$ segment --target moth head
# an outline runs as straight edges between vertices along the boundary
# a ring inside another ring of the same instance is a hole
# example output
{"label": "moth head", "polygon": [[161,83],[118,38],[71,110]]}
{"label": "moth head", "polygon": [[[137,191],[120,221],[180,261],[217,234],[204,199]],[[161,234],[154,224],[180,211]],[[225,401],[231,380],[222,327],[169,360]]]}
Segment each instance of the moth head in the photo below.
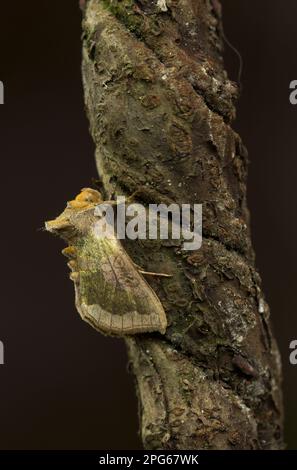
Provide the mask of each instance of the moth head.
{"label": "moth head", "polygon": [[65,239],[71,238],[71,234],[73,233],[74,229],[74,227],[69,216],[67,214],[66,209],[64,212],[55,219],[45,222],[45,229],[49,232],[60,236]]}
{"label": "moth head", "polygon": [[99,192],[90,188],[84,188],[75,198],[75,199],[68,202],[66,208],[63,213],[53,220],[47,221],[45,225],[46,230],[57,235],[66,240],[70,240],[78,234],[88,231],[90,224],[90,219],[93,214],[90,210],[102,202],[102,197]]}

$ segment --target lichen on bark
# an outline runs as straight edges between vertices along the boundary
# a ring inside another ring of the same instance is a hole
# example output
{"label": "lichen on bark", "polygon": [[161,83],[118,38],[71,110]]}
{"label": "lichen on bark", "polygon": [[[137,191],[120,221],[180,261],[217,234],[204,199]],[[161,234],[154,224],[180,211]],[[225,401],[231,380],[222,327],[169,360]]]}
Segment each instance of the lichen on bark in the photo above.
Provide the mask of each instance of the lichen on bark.
{"label": "lichen on bark", "polygon": [[234,104],[238,94],[237,86],[229,80],[222,61],[221,9],[218,0],[166,0],[166,8],[160,8],[158,0],[87,0],[85,7],[83,25],[83,76],[86,104],[92,135],[96,145],[96,160],[99,174],[107,197],[137,192],[139,203],[203,203],[203,245],[199,251],[183,252],[180,245],[167,241],[140,240],[136,242],[124,242],[126,249],[134,261],[148,271],[173,273],[173,278],[149,280],[167,312],[169,323],[166,335],[139,335],[126,340],[136,383],[140,406],[141,431],[144,447],[151,449],[282,449],[282,405],[280,388],[281,376],[279,355],[270,327],[268,306],[265,302],[250,240],[249,217],[246,201],[247,153],[240,138],[230,126],[235,114]]}

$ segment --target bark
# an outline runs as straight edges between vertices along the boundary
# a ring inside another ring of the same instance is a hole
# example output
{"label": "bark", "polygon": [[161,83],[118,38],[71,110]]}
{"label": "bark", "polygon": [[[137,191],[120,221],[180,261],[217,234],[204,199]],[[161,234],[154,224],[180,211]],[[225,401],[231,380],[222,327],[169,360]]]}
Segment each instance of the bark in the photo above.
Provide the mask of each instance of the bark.
{"label": "bark", "polygon": [[130,195],[138,189],[138,201],[144,203],[203,203],[203,244],[200,250],[193,252],[182,251],[180,245],[171,241],[150,241],[125,242],[125,248],[136,263],[149,271],[174,273],[171,279],[148,280],[163,304],[170,322],[166,334],[137,335],[126,340],[138,391],[143,445],[148,449],[282,449],[282,404],[280,388],[281,376],[279,354],[269,325],[269,308],[262,293],[260,278],[255,268],[254,255],[250,240],[249,217],[246,202],[247,152],[239,137],[230,126],[235,114],[234,104],[238,93],[236,85],[229,80],[223,66],[222,51],[221,8],[218,0],[88,0],[85,6],[83,26],[83,75],[85,99],[92,135],[96,145],[96,162],[107,199],[115,194]]}

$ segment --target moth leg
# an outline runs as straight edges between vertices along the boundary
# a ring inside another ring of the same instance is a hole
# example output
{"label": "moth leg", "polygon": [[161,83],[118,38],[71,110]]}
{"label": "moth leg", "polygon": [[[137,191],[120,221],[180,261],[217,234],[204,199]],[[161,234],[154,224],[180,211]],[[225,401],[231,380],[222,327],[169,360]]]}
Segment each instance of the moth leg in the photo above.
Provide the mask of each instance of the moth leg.
{"label": "moth leg", "polygon": [[77,255],[76,248],[73,246],[69,246],[62,250],[62,254],[66,257],[70,259],[75,259]]}
{"label": "moth leg", "polygon": [[75,271],[77,264],[75,260],[70,260],[67,264],[69,268],[73,271]]}
{"label": "moth leg", "polygon": [[69,259],[69,262],[67,263],[68,267],[73,271],[71,272],[75,272],[77,265],[76,259],[77,257],[77,252],[75,247],[73,246],[69,246],[62,250],[62,254]]}
{"label": "moth leg", "polygon": [[[126,202],[129,204],[133,202],[134,198],[139,194],[140,194],[139,190],[136,191],[131,194],[131,195],[126,198]],[[120,203],[116,200],[107,200],[103,202],[105,203],[103,204],[109,204],[113,206],[115,206],[119,204]]]}
{"label": "moth leg", "polygon": [[70,278],[75,284],[79,284],[79,280],[80,276],[79,277],[79,272],[75,272],[75,271],[71,273],[69,277],[70,277]]}

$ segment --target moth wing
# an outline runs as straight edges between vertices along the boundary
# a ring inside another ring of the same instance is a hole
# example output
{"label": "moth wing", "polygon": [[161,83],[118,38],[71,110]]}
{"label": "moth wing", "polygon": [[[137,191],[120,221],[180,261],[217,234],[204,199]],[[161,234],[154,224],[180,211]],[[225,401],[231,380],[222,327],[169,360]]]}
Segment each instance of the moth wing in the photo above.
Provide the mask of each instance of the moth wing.
{"label": "moth wing", "polygon": [[76,305],[81,317],[97,330],[105,333],[119,336],[158,331],[164,334],[167,326],[167,320],[165,311],[159,299],[153,290],[139,273],[121,244],[116,238],[102,238],[92,240],[97,246],[91,250],[92,255],[88,257],[88,253],[84,253],[83,257],[85,264],[84,269],[79,272],[79,281],[76,285]]}

